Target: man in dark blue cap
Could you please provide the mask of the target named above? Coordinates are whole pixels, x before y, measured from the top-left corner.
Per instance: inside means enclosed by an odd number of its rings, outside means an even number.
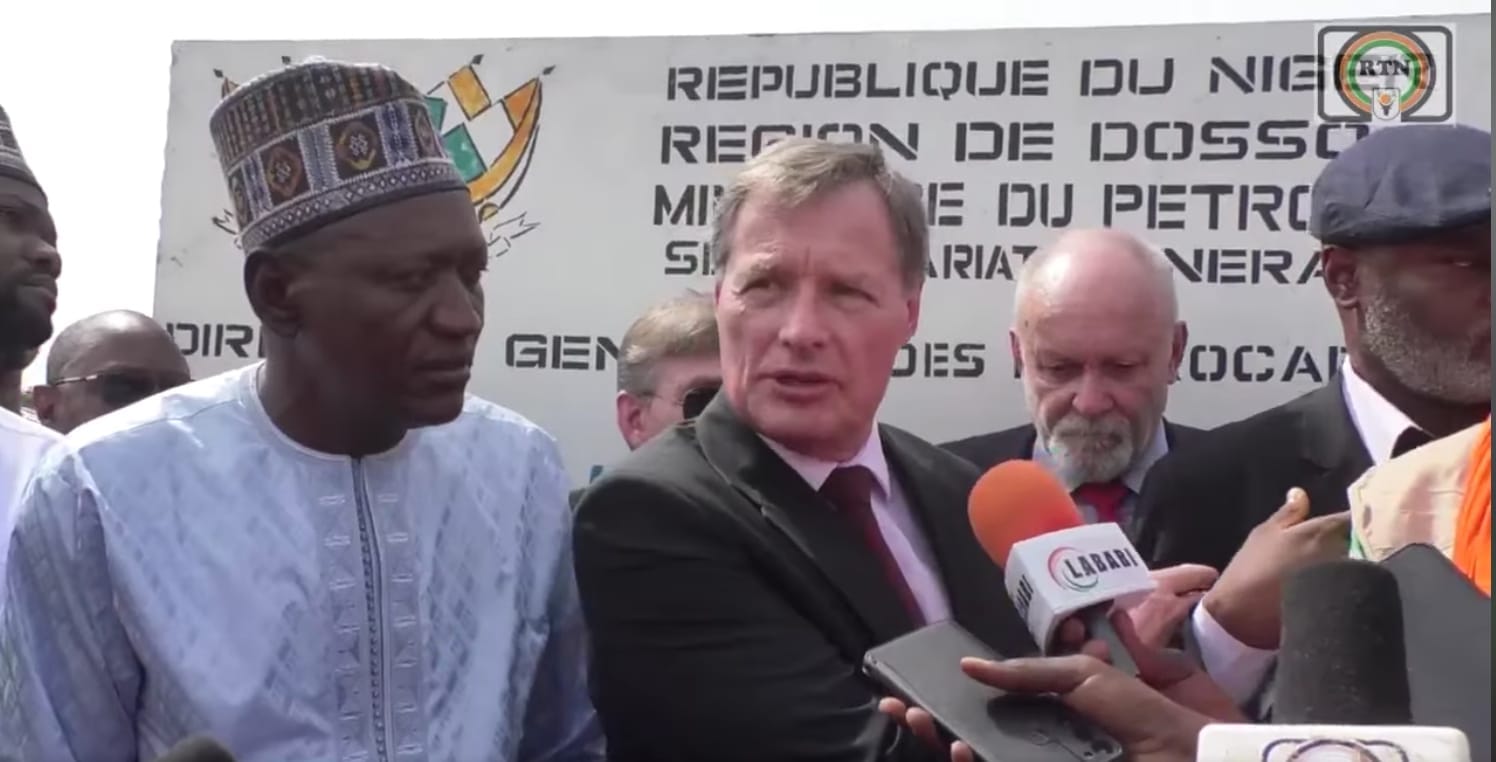
[[[1480,423],[1490,409],[1491,134],[1484,130],[1450,124],[1385,127],[1358,142],[1325,166],[1312,191],[1311,231],[1321,244],[1323,280],[1340,317],[1347,355],[1340,372],[1325,386],[1273,409],[1219,428],[1159,462],[1150,472],[1139,501],[1144,505],[1138,548],[1156,566],[1200,562],[1226,571],[1194,615],[1200,655],[1213,677],[1243,702],[1255,691],[1271,663],[1278,636],[1276,591],[1283,574],[1302,563],[1345,554],[1349,538],[1347,487],[1366,470],[1418,445]]]

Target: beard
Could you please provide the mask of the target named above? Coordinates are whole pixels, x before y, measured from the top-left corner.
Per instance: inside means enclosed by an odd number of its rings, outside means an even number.
[[[38,348],[51,337],[53,329],[50,312],[39,308],[22,299],[22,283],[29,272],[27,268],[13,269],[0,279],[0,361],[8,366],[29,352]]]
[[[1058,476],[1065,482],[1076,485],[1114,481],[1127,473],[1146,452],[1160,424],[1168,399],[1167,385],[1163,385],[1147,394],[1130,415],[1117,409],[1096,417],[1085,416],[1072,409],[1051,424],[1042,413],[1039,395],[1035,385],[1025,378],[1021,386],[1028,411],[1038,436],[1051,456]]]
[[[1129,470],[1143,445],[1132,422],[1120,413],[1109,413],[1097,418],[1089,418],[1070,411],[1045,432],[1041,432],[1047,449],[1053,458],[1063,480],[1075,484],[1098,483],[1112,481],[1120,477]]]
[[[1436,336],[1422,327],[1404,305],[1381,289],[1376,289],[1367,297],[1363,319],[1363,341],[1366,351],[1380,362],[1395,379],[1410,391],[1429,398],[1456,404],[1478,404],[1491,399],[1491,369],[1489,353],[1482,356],[1481,348],[1489,347],[1489,336],[1482,325],[1475,325],[1467,336],[1452,338]]]

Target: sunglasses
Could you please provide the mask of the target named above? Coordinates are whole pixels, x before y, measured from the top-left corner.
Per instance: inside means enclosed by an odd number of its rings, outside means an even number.
[[[115,408],[124,407],[159,393],[182,385],[190,381],[190,377],[178,374],[156,374],[143,371],[127,370],[117,370],[54,380],[48,384],[55,387],[75,383],[83,383],[91,386],[105,404]]]
[[[692,388],[682,396],[681,403],[682,412],[684,420],[690,420],[699,416],[716,395],[720,387],[715,385]]]

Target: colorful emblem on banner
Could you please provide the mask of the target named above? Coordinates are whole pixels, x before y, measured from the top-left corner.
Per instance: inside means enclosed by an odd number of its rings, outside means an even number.
[[[426,91],[426,102],[434,124],[466,185],[494,258],[512,251],[515,241],[540,226],[524,211],[511,208],[528,172],[539,134],[543,86],[541,78],[552,71],[551,66],[496,99],[480,70],[484,56],[478,55]],[[232,211],[225,210],[211,219],[214,225],[232,235],[238,232]],[[219,97],[225,97],[239,86],[219,69],[213,72],[221,81]],[[282,57],[282,62],[289,65],[291,58]]]
[[[1383,26],[1326,25],[1318,28],[1318,52],[1325,68],[1323,75],[1324,86],[1319,93],[1319,112],[1322,120],[1338,122],[1368,122],[1385,124],[1452,121],[1453,115],[1453,27],[1441,25]]]

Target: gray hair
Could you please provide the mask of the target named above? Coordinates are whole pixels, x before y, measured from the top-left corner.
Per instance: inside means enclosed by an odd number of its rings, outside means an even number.
[[[1070,243],[1079,238],[1092,236],[1109,238],[1120,250],[1133,256],[1136,262],[1142,265],[1152,279],[1154,287],[1163,300],[1170,324],[1178,321],[1178,302],[1174,281],[1174,270],[1166,255],[1157,247],[1131,233],[1114,229],[1080,230],[1065,233],[1048,246],[1042,248],[1027,259],[1016,276],[1013,303],[1015,322],[1021,319],[1022,307],[1031,291],[1044,288],[1042,281],[1047,269],[1066,254],[1073,254]]]
[[[726,188],[716,207],[711,240],[719,279],[725,270],[732,253],[730,244],[734,225],[750,194],[759,193],[792,207],[858,182],[869,182],[877,188],[886,203],[898,251],[900,272],[907,286],[917,286],[923,282],[928,264],[928,230],[922,193],[917,185],[890,168],[877,145],[839,142],[794,137],[776,141],[750,160]]]
[[[631,324],[624,335],[618,352],[617,367],[617,385],[619,390],[636,395],[644,395],[653,392],[656,366],[662,361],[674,358],[716,356],[720,348],[713,301],[709,295],[689,290],[686,294],[653,305]]]

